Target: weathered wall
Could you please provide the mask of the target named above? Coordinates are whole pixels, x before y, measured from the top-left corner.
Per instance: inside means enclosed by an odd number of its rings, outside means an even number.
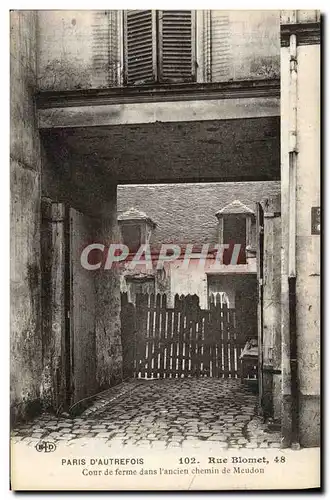
[[[11,375],[11,405],[13,418],[25,417],[38,409],[42,382],[42,349],[40,303],[40,189],[40,148],[33,94],[36,87],[36,14],[32,11],[12,11],[10,17],[11,43],[11,109],[10,165],[11,171],[11,353],[10,357]]]
[[[209,291],[215,293],[222,291],[227,293],[232,308],[236,308],[236,292],[249,295],[249,287],[251,282],[256,276],[256,264],[254,259],[249,265],[231,266],[220,266],[216,273],[212,267],[214,264],[214,258],[209,258],[205,260],[204,265],[200,266],[200,259],[191,259],[187,269],[182,259],[178,259],[171,262],[165,262],[162,270],[155,271],[157,260],[154,261],[154,270],[149,269],[145,264],[138,264],[134,270],[129,270],[129,263],[122,263],[117,267],[120,275],[120,286],[121,292],[129,292],[129,287],[124,277],[130,275],[141,276],[150,275],[154,276],[155,284],[155,293],[167,294],[167,302],[170,307],[174,306],[175,295],[197,295],[199,298],[200,307],[204,309],[208,309],[208,274],[212,274],[213,281]],[[131,297],[129,293],[129,300],[134,302]],[[214,286],[215,280],[218,285]]]
[[[120,281],[118,269],[114,268],[110,270],[103,270],[97,271],[96,278],[96,301],[97,305],[96,316],[96,336],[97,370],[97,382],[100,389],[108,387],[122,380],[123,375],[122,364],[121,328],[120,317]],[[105,202],[102,208],[101,223],[99,234],[100,241],[107,247],[111,242],[118,241],[120,238],[117,220],[116,199],[116,186],[114,185],[111,190],[108,190],[109,201]]]
[[[119,184],[198,182],[212,182],[261,181],[280,180],[280,121],[279,116],[259,116],[261,98],[243,100],[242,104],[235,99],[172,102],[101,106],[82,106],[75,108],[55,108],[48,110],[51,115],[59,118],[59,122],[50,121],[56,128],[60,123],[63,128],[45,129],[41,133],[46,148],[54,153],[60,167],[66,155],[70,156],[71,165],[85,163],[88,177],[94,172],[104,171],[104,182],[109,181],[109,177],[115,178]],[[226,102],[233,106],[234,113],[228,120],[222,106]],[[74,120],[69,122],[61,121],[67,110],[74,111]],[[80,120],[86,108],[91,110],[91,121]],[[207,107],[209,102],[213,103],[213,116],[209,121]],[[99,108],[102,108],[101,115],[108,120],[107,126],[101,126],[103,119],[99,120]],[[276,115],[279,113],[278,103],[273,107],[274,101],[271,107]],[[87,170],[92,161],[94,168]],[[183,121],[183,117],[188,116],[187,121]],[[239,113],[244,109],[243,116]]]
[[[280,421],[281,411],[281,299],[281,208],[280,195],[265,199],[262,204],[264,209],[264,260],[263,297],[263,358],[264,368],[263,381],[264,393],[263,397],[264,411],[276,419]]]
[[[296,311],[299,405],[299,432],[300,443],[305,446],[318,446],[320,442],[320,236],[311,234],[311,207],[320,205],[320,46],[317,42],[297,45],[297,153],[295,202],[296,206],[295,232],[296,268]],[[283,401],[282,410],[282,426],[285,442],[290,443],[291,421],[290,355],[289,345],[290,339],[288,301],[288,271],[289,235],[289,126],[290,122],[289,87],[290,68],[289,47],[283,46],[281,50],[281,108],[282,112],[281,141],[281,161],[282,165],[281,180],[282,245],[282,394]],[[316,11],[299,11],[297,18],[291,10],[283,14],[283,23],[310,22],[318,21],[319,17]]]
[[[38,77],[39,88],[46,90],[62,90],[86,88],[102,88],[116,85],[117,78],[120,70],[118,58],[117,21],[117,11],[69,10],[38,10],[38,64],[39,68]]]
[[[66,277],[65,262],[66,257],[65,250],[66,241],[64,219],[65,221],[65,205],[53,203],[49,198],[41,198],[41,281],[42,285],[41,294],[42,340],[43,374],[43,400],[45,408],[59,410],[66,404],[67,374],[65,360],[66,350],[65,341],[66,317],[66,295],[64,290]]]
[[[120,85],[122,78],[122,41],[120,17],[120,11],[110,10],[84,10],[40,10],[38,14],[39,75],[38,82],[41,90],[64,90],[84,88],[102,88]],[[201,74],[208,73],[214,83],[219,81],[274,78],[279,76],[280,37],[279,32],[279,11],[216,11],[211,11],[208,24],[202,22],[198,29],[197,43],[198,64],[203,66],[203,58],[210,67],[205,67]],[[197,15],[198,22],[203,16]]]
[[[201,308],[208,308],[208,273],[214,275],[215,271],[211,268],[214,264],[214,260],[208,258],[205,262],[205,266],[200,266],[199,259],[194,259],[190,261],[188,269],[184,267],[182,261],[175,261],[170,264],[169,274],[171,286],[170,303],[173,303],[175,294],[183,295],[192,294],[199,295]],[[229,298],[231,308],[236,306],[235,297],[235,291],[240,289],[239,280],[243,283],[245,275],[252,276],[256,273],[255,260],[248,265],[230,266],[221,266],[221,270],[215,272],[221,282],[221,291],[226,292]]]
[[[320,242],[320,236],[311,234],[311,207],[320,205],[320,64],[320,45],[298,47],[298,107],[297,111],[298,135],[297,196],[297,319],[300,403],[300,421],[301,443],[306,446],[312,446],[318,444],[320,439],[320,409],[319,405],[320,389]]]
[[[54,203],[62,203],[68,207],[72,207],[84,214],[93,218],[94,224],[93,231],[86,240],[85,245],[98,241],[106,245],[112,241],[119,241],[116,206],[116,185],[105,184],[100,176],[88,165],[77,165],[72,169],[68,153],[65,148],[53,156],[49,156],[43,161],[42,180],[42,194]],[[120,334],[120,289],[118,272],[114,269],[106,271],[88,271],[94,273],[95,287],[95,302],[96,306],[94,328],[95,332],[96,364],[96,391],[110,386],[122,380],[122,358]],[[61,358],[63,363],[66,357],[58,351],[66,348],[59,344],[48,343],[49,359]],[[59,297],[64,295],[65,282],[63,278],[57,282],[61,290]],[[59,319],[51,326],[57,330],[60,319]],[[59,230],[63,233],[63,221]],[[72,256],[79,261],[81,256]],[[65,313],[62,308],[58,315]],[[53,335],[57,334],[54,330]]]
[[[280,61],[280,35],[279,31],[280,21],[280,11],[242,10],[220,11],[211,11],[211,45],[211,65],[212,81],[260,79],[275,78],[279,77]]]
[[[169,272],[171,284],[171,290],[169,302],[173,306],[175,294],[184,295],[192,294],[191,295],[196,294],[200,299],[200,308],[207,308],[208,303],[207,296],[207,276],[204,269],[198,267],[199,259],[195,260],[191,260],[189,266],[188,270],[182,268],[182,262],[178,261],[173,262],[170,266]]]
[[[129,263],[122,263],[118,266],[118,270],[120,277],[120,286],[121,292],[129,292],[129,287],[124,277],[130,275],[141,276],[150,275],[154,276],[155,289],[155,293],[165,293],[167,296],[168,304],[173,307],[175,295],[192,295],[196,294],[200,300],[200,307],[206,309],[208,306],[208,273],[215,274],[222,280],[222,286],[221,290],[227,293],[230,301],[230,307],[235,307],[235,290],[241,288],[236,286],[237,280],[241,278],[244,282],[244,275],[253,276],[256,274],[256,265],[255,258],[250,260],[249,264],[236,266],[232,265],[227,265],[217,266],[217,271],[214,270],[214,258],[209,258],[205,260],[204,265],[199,266],[199,258],[192,258],[187,268],[182,259],[178,259],[171,262],[165,262],[162,270],[156,271],[157,258],[155,255],[155,260],[153,264],[153,269],[149,269],[145,264],[136,265],[135,270],[129,270]],[[129,293],[129,300],[132,300]],[[194,253],[199,252],[194,249]]]

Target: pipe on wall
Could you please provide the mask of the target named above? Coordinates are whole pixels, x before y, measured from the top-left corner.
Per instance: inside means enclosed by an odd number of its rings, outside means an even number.
[[[297,36],[291,33],[289,50],[290,60],[289,117],[289,241],[288,264],[289,307],[289,324],[290,348],[291,397],[292,401],[291,410],[292,412],[291,447],[295,449],[299,449],[299,391],[298,374],[297,351],[296,307],[296,183],[297,161],[297,80]]]

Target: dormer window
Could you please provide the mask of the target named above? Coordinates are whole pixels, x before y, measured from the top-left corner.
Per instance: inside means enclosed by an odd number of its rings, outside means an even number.
[[[254,218],[254,211],[238,200],[235,200],[224,207],[216,213],[219,223],[219,244],[225,244],[229,245],[228,250],[225,250],[223,256],[223,264],[228,265],[230,264],[232,254],[234,250],[234,245],[240,245],[240,250],[237,263],[240,264],[246,264],[246,249],[251,247],[253,244],[252,229]]]
[[[142,212],[134,208],[132,208],[118,216],[118,223],[121,231],[122,241],[129,249],[130,253],[136,253],[140,246],[149,243],[150,238],[152,231],[156,226],[152,219]]]

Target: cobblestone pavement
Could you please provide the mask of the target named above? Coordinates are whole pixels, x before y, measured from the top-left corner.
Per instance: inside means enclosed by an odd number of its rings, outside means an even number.
[[[266,431],[266,427],[256,415],[257,396],[248,388],[242,385],[239,379],[185,378],[187,379],[167,379],[148,381],[134,380],[103,393],[96,399],[91,407],[86,410],[78,417],[70,418],[67,414],[57,418],[49,414],[43,414],[30,423],[20,425],[12,431],[13,442],[23,441],[27,444],[33,445],[44,439],[62,443],[69,446],[79,442],[83,447],[91,439],[100,440],[110,446],[138,446],[156,449],[174,448],[187,445],[198,447],[207,442],[221,448],[257,448],[280,447],[280,437],[278,432],[270,433]]]

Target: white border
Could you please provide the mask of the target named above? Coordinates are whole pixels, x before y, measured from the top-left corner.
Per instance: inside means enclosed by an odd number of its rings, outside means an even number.
[[[2,340],[1,349],[2,357],[1,364],[2,400],[1,423],[2,436],[1,449],[1,488],[4,499],[11,494],[8,490],[9,478],[8,440],[9,430],[9,292],[9,185],[9,170],[8,166],[9,150],[9,80],[8,76],[9,68],[9,9],[45,9],[46,3],[40,0],[30,2],[21,0],[14,2],[5,2],[1,4],[0,26],[2,65],[1,93],[2,101],[0,120],[1,119],[2,141],[1,192],[0,200],[1,204],[1,226],[4,237],[0,248],[2,265],[1,280],[1,296]],[[167,0],[165,8],[210,9],[266,9],[305,9],[318,8],[325,16],[329,8],[329,2],[324,0],[318,2],[315,6],[309,1],[304,0],[288,2],[260,1],[246,2],[235,0],[229,2],[199,1],[192,0],[188,1]],[[150,8],[159,9],[164,8],[164,2],[146,0],[141,2],[123,0],[119,1],[101,1],[94,3],[83,0],[69,2],[62,0],[47,3],[47,9],[103,9]],[[324,175],[323,179],[326,184],[324,191],[324,200],[326,200],[329,190],[329,176],[325,175],[327,165],[323,165]],[[327,393],[322,396],[327,400],[330,385],[328,373],[324,373],[324,379]],[[329,129],[324,119],[324,144],[329,144]],[[323,48],[324,53],[329,54],[329,36],[326,36]],[[327,74],[327,63],[324,57],[324,89],[326,88]],[[323,102],[323,115],[328,118],[328,109],[327,102]],[[324,340],[327,348],[326,357],[330,361],[329,342]],[[324,310],[329,310],[330,300],[327,295],[327,301],[324,305]],[[324,325],[324,337],[329,334],[326,321]],[[221,494],[222,497],[233,498],[232,494]],[[119,494],[111,493],[112,498],[121,498]],[[327,460],[327,468],[324,472],[327,478],[329,460]],[[156,498],[165,497],[162,493],[158,493]],[[66,494],[62,494],[61,498],[71,498]],[[40,494],[36,495],[30,494],[29,497],[40,497]],[[198,494],[193,496],[202,498],[204,494]],[[326,271],[326,278],[330,278],[328,273],[329,267]],[[325,241],[325,248],[329,242],[327,237]],[[92,493],[87,497],[94,497],[97,495]],[[242,497],[239,493],[233,497]],[[330,225],[330,218],[327,217],[329,227]],[[325,217],[330,214],[324,212]]]

